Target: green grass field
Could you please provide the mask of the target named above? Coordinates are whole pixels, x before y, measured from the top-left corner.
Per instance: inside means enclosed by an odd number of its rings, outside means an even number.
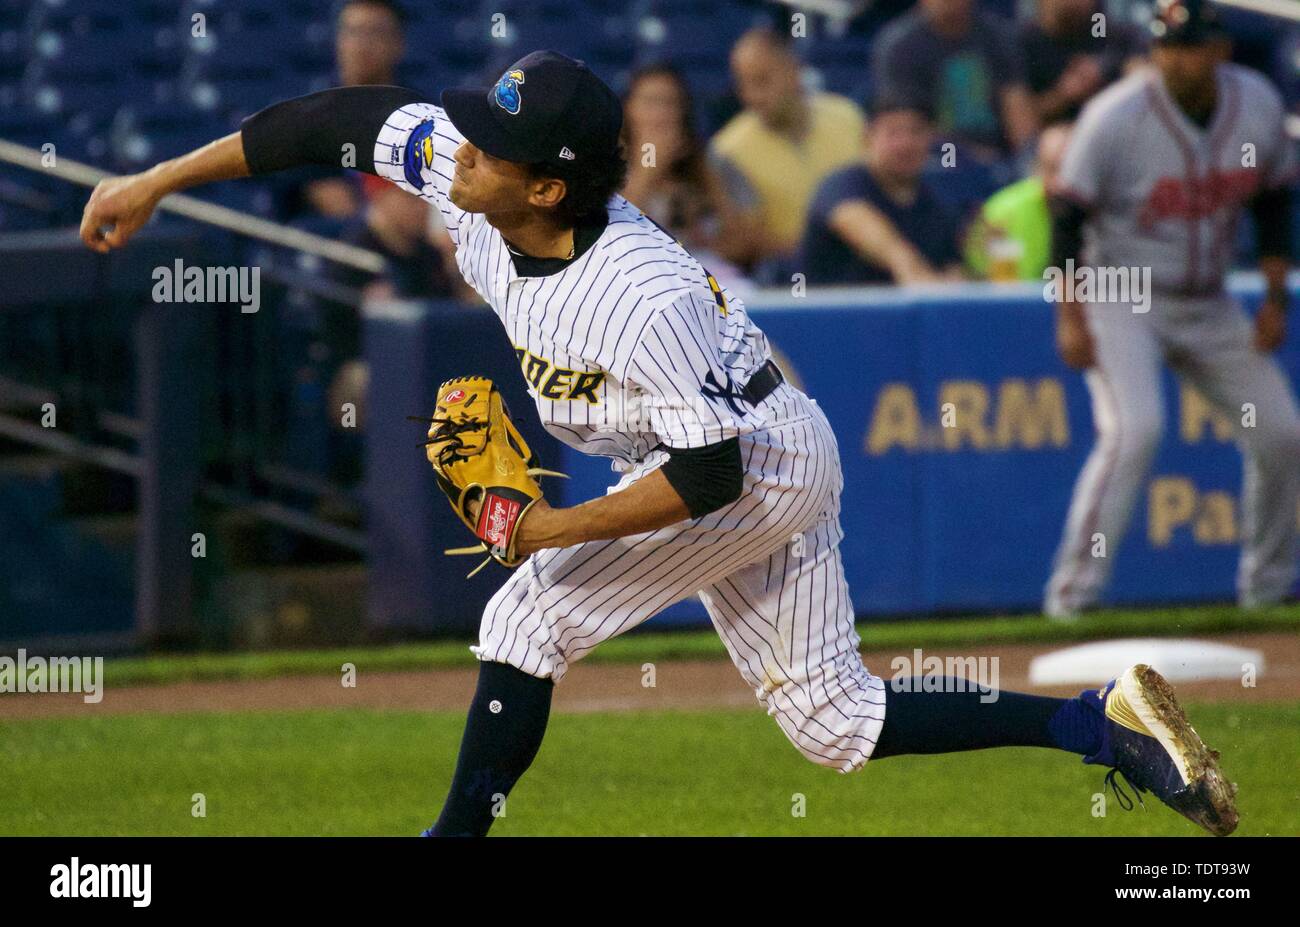
[[[511,797],[493,832],[505,835],[633,834],[772,835],[1193,835],[1200,831],[1155,801],[1126,813],[1111,798],[1105,818],[1093,817],[1093,795],[1102,789],[1103,770],[1056,751],[1025,749],[988,751],[945,757],[891,758],[850,776],[814,766],[795,753],[769,717],[757,710],[555,716],[538,760]],[[346,835],[418,833],[435,816],[449,779],[463,720],[461,715],[349,710],[270,713],[85,717],[0,724],[0,749],[6,781],[0,808],[0,833],[78,835]],[[1223,752],[1226,772],[1240,785],[1241,834],[1300,834],[1300,784],[1295,775],[1300,742],[1297,705],[1189,705],[1189,714],[1207,741]],[[206,796],[207,818],[191,816],[193,794]],[[792,816],[796,792],[806,797],[806,817]]]

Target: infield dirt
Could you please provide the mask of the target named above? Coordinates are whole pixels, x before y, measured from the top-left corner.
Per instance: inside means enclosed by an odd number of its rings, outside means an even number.
[[[0,720],[102,714],[291,710],[356,707],[459,712],[466,709],[475,687],[476,667],[468,653],[465,667],[424,671],[367,672],[364,663],[356,667],[356,687],[343,687],[338,676],[289,676],[269,679],[225,680],[113,688],[109,672],[101,703],[87,705],[78,694],[0,695]],[[700,710],[757,706],[755,696],[729,662],[713,660],[674,660],[655,664],[653,687],[642,684],[650,671],[638,663],[576,664],[556,689],[554,710],[563,713],[653,710]],[[1288,632],[1218,636],[1215,641],[1262,650],[1266,665],[1255,686],[1248,689],[1235,680],[1176,684],[1181,701],[1300,701],[1300,636]],[[994,647],[964,649],[959,653],[927,648],[925,656],[999,658],[998,688],[1055,695],[1073,695],[1082,687],[1035,687],[1028,684],[1028,669],[1033,657],[1057,648],[1040,645],[999,645]],[[894,657],[912,657],[910,650],[867,650],[862,653],[870,670],[889,679]]]

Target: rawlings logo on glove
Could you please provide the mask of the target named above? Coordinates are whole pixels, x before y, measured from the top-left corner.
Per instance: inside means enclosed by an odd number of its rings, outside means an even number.
[[[450,549],[447,554],[489,553],[489,558],[469,573],[471,577],[492,559],[513,568],[525,559],[515,553],[517,533],[529,510],[543,494],[536,477],[565,475],[540,468],[535,456],[516,429],[492,380],[481,377],[462,377],[445,382],[440,386],[433,418],[416,420],[430,423],[425,448],[438,483],[460,520],[484,543],[471,547]]]

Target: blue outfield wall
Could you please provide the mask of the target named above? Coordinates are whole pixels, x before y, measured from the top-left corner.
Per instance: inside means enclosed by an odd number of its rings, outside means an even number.
[[[836,430],[845,472],[843,556],[856,610],[862,616],[976,610],[1033,610],[1038,606],[1076,477],[1094,439],[1088,395],[1080,375],[1063,367],[1054,350],[1052,311],[1037,288],[974,286],[904,296],[896,291],[811,292],[803,298],[752,297],[746,304],[769,337],[787,376],[819,402]],[[1167,435],[1134,513],[1118,557],[1110,603],[1134,604],[1231,599],[1233,595],[1242,461],[1226,422],[1166,374]],[[616,480],[606,461],[584,457],[548,441],[543,456],[573,478],[547,488],[564,505],[599,495]],[[503,575],[498,567],[486,587],[477,576],[469,598],[458,561],[449,574],[444,557],[428,563],[429,582],[459,599],[455,624],[474,627],[473,614]],[[495,375],[523,387],[498,326],[499,349],[491,350]],[[692,623],[707,620],[701,605],[694,601],[671,608],[657,623]],[[1300,331],[1279,354],[1294,383],[1300,370]],[[460,542],[449,511],[434,531],[438,544]],[[1252,310],[1260,298],[1257,282],[1243,281],[1233,289]],[[382,587],[385,557],[399,551],[376,547],[374,587]],[[466,370],[462,361],[432,353],[449,376]],[[397,618],[391,607],[376,619],[424,625],[429,616]],[[433,482],[412,471],[408,492]],[[370,499],[379,510],[390,508],[381,491]],[[949,428],[941,421],[944,404],[953,403]],[[476,324],[497,326],[486,311]],[[376,394],[372,408],[386,408],[387,400]],[[407,495],[403,514],[410,519],[413,500]],[[384,428],[371,420],[372,439]]]

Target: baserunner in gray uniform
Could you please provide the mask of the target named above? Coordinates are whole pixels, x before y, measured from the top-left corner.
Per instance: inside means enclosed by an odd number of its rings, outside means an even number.
[[[1300,497],[1300,414],[1285,374],[1271,354],[1284,340],[1290,243],[1289,191],[1297,170],[1280,96],[1260,74],[1226,61],[1230,46],[1211,6],[1201,0],[1161,0],[1153,24],[1155,69],[1138,72],[1102,93],[1085,108],[1072,136],[1055,191],[1054,265],[1065,268],[1067,260],[1106,273],[1125,270],[1148,275],[1152,291],[1140,303],[1102,294],[1103,301],[1058,303],[1057,343],[1065,362],[1086,372],[1098,438],[1077,483],[1044,603],[1048,616],[1068,620],[1096,602],[1108,580],[1116,551],[1163,433],[1160,364],[1166,363],[1236,424],[1246,460],[1238,596],[1244,607],[1275,603],[1289,594],[1296,575],[1297,502]],[[1253,324],[1223,288],[1244,206],[1253,209],[1267,295]]]

